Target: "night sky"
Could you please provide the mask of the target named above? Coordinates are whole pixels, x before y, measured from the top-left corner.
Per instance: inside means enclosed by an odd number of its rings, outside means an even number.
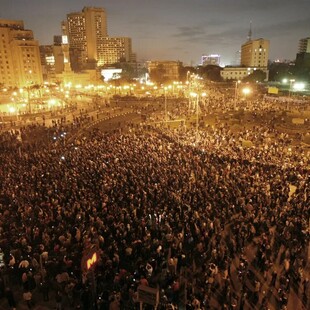
[[[132,38],[133,51],[137,53],[138,60],[180,60],[186,65],[198,65],[202,55],[213,54],[220,54],[223,65],[231,64],[236,58],[236,53],[247,38],[250,26],[252,20],[252,38],[262,38],[270,40],[270,60],[285,59],[295,60],[300,38],[310,37],[310,0],[93,0],[89,1],[81,0],[0,0],[0,18],[6,19],[23,20],[25,28],[33,30],[35,38],[42,44],[52,44],[54,35],[60,34],[60,22],[66,19],[66,13],[81,11],[84,6],[102,7],[107,10],[108,32],[109,36],[127,36]]]

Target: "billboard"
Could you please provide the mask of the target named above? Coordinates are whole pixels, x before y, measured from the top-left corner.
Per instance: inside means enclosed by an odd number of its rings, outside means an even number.
[[[276,87],[268,87],[268,93],[271,94],[278,94],[278,88]]]
[[[137,293],[138,291],[138,298],[139,302],[140,302],[155,306],[158,305],[159,301],[159,290],[156,288],[152,288],[147,286],[141,285],[139,285],[138,288]]]
[[[107,69],[102,69],[101,71],[101,75],[104,81],[107,82],[107,81],[119,79],[121,77],[122,69],[114,68],[109,68]]]

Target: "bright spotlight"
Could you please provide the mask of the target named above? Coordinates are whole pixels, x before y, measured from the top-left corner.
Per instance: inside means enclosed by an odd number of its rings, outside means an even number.
[[[305,83],[301,82],[297,82],[299,83],[294,83],[293,85],[293,89],[296,91],[303,91],[305,88]]]

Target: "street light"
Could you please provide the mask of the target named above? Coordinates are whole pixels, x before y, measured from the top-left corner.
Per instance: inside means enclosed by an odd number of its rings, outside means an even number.
[[[250,94],[251,91],[250,88],[246,87],[242,89],[242,93],[246,96],[245,97],[249,94]]]
[[[26,88],[27,90],[28,108],[29,115],[30,114],[32,113],[31,104],[31,97],[30,90],[32,86],[33,83],[32,78],[32,70],[30,70],[28,71],[27,82]]]
[[[248,108],[248,104],[247,99],[246,101],[248,95],[251,93],[251,89],[248,87],[244,87],[242,90],[242,92],[244,96],[244,98],[246,102],[246,108]]]
[[[236,110],[236,106],[238,94],[238,84],[242,83],[240,82],[242,81],[239,80],[235,81],[235,91],[234,106],[234,110]]]
[[[164,87],[164,98],[165,112],[165,126],[167,126],[167,97],[166,90],[167,92],[167,87]]]
[[[291,97],[292,86],[295,81],[295,79],[290,79],[289,92],[289,97]]]
[[[196,98],[196,140],[198,136],[199,124],[199,102],[200,96],[203,97],[207,96],[206,95],[206,93],[202,93],[200,94],[192,92],[190,93],[191,97]]]

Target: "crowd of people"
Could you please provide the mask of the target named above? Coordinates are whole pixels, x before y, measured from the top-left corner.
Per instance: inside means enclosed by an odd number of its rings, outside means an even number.
[[[54,299],[56,309],[71,308],[94,309],[139,309],[138,287],[142,285],[158,289],[159,294],[158,309],[268,309],[273,304],[278,309],[286,309],[292,289],[307,306],[309,291],[309,266],[308,257],[310,232],[309,227],[309,155],[302,147],[291,148],[289,137],[270,128],[256,128],[235,133],[225,123],[218,127],[211,126],[200,132],[182,128],[178,131],[171,131],[166,128],[147,130],[144,126],[130,133],[114,132],[108,134],[95,131],[89,136],[69,143],[55,143],[53,137],[60,137],[65,132],[70,136],[70,128],[61,123],[56,123],[49,129],[38,126],[1,135],[0,154],[0,263],[1,267],[0,292],[13,310],[18,302],[24,302],[31,309],[36,301],[32,297],[35,290],[42,292],[43,303]],[[91,273],[83,265],[85,253],[96,251],[98,259]],[[39,128],[41,135],[45,134],[50,143],[25,143],[26,137],[34,134]],[[24,301],[13,299],[16,286],[22,288]],[[253,145],[245,145],[243,141],[254,141]]]

